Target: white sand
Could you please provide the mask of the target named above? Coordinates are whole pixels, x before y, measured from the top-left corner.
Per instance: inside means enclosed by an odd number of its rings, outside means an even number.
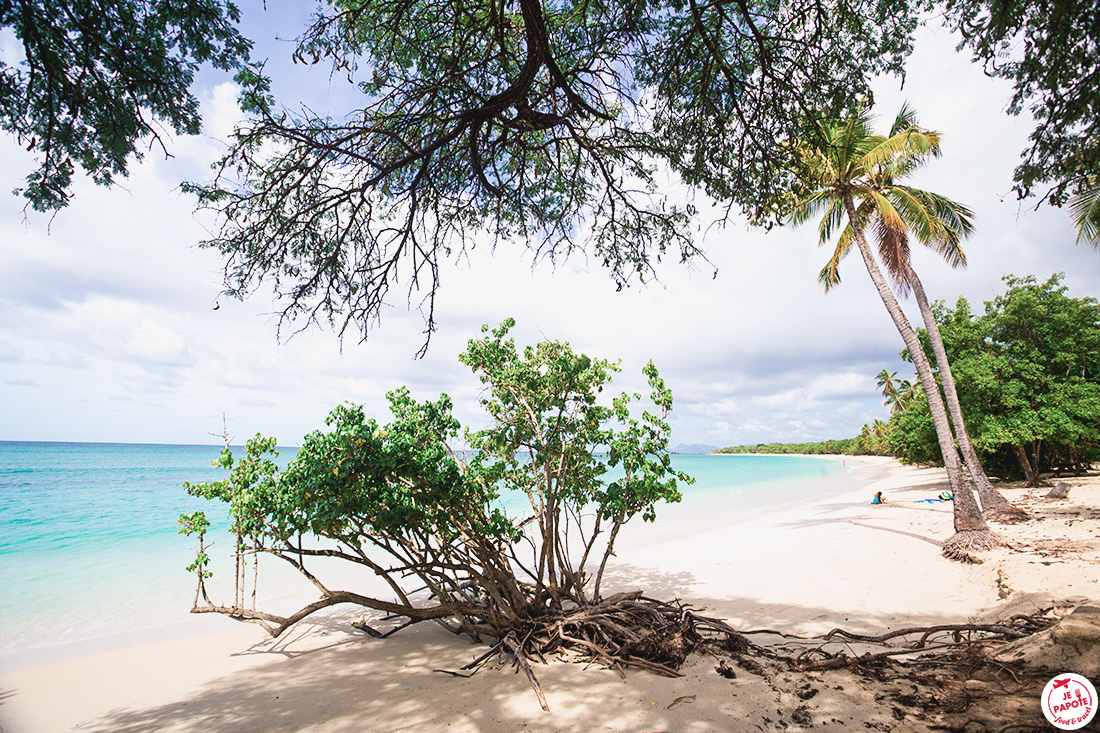
[[[714,660],[697,657],[677,680],[628,671],[625,683],[614,672],[559,662],[535,667],[553,712],[544,714],[522,674],[488,667],[467,680],[432,671],[460,667],[482,651],[432,624],[414,627],[382,641],[349,631],[344,616],[301,625],[273,643],[261,629],[209,616],[213,634],[109,651],[3,673],[0,677],[0,729],[5,733],[64,731],[704,731],[767,727],[792,706],[751,674],[729,681],[714,673]],[[997,528],[1011,547],[986,554],[983,565],[954,564],[940,557],[938,543],[951,535],[951,504],[912,504],[914,499],[933,497],[946,485],[942,471],[901,467],[886,458],[862,463],[887,469],[876,487],[812,506],[794,507],[730,529],[647,542],[643,533],[623,547],[609,582],[620,589],[644,588],[649,596],[681,599],[743,629],[770,628],[799,633],[824,631],[837,626],[857,631],[966,620],[999,603],[1031,592],[1100,599],[1100,478],[1067,479],[1075,487],[1065,502],[1042,502],[1040,490],[1008,489],[1006,495],[1035,513],[1033,522]],[[812,699],[814,730],[860,729],[879,714],[866,692],[854,684]],[[881,507],[866,503],[875,490],[882,490],[890,501]]]

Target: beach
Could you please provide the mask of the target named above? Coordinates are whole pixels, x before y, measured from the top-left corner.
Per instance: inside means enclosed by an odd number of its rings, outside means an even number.
[[[715,673],[715,658],[701,655],[691,658],[677,679],[629,669],[624,676],[595,666],[552,660],[534,667],[552,711],[544,713],[525,678],[508,666],[487,666],[468,679],[436,672],[458,669],[485,650],[432,624],[417,625],[383,640],[368,638],[349,626],[361,614],[348,612],[302,623],[274,641],[261,628],[207,615],[210,633],[109,650],[0,672],[0,729],[5,733],[52,731],[694,731],[755,729],[926,730],[919,721],[901,718],[855,678],[803,699],[780,694],[760,676],[741,672],[732,680]],[[1065,610],[1100,598],[1100,476],[1065,477],[1071,488],[1068,500],[1044,501],[1047,490],[1000,485],[1007,498],[1033,514],[1031,522],[993,526],[1005,545],[982,555],[980,564],[953,563],[941,557],[939,543],[952,534],[951,503],[919,503],[948,487],[942,469],[904,467],[889,458],[845,458],[875,473],[875,481],[845,495],[787,506],[732,526],[633,535],[622,542],[608,581],[613,590],[644,590],[647,596],[682,602],[741,630],[772,629],[794,634],[819,634],[835,628],[874,634],[908,626],[959,623],[981,618],[1013,602]],[[885,493],[885,505],[868,504],[875,490]]]

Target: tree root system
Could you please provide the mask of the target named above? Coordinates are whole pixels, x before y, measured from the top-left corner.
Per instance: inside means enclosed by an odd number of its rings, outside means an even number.
[[[493,659],[507,654],[514,666],[524,671],[545,710],[549,709],[531,666],[531,662],[544,662],[551,657],[601,665],[623,675],[627,668],[643,669],[670,677],[680,676],[678,671],[691,653],[730,646],[729,638],[739,639],[733,646],[748,648],[751,644],[721,620],[701,616],[678,602],[665,602],[643,596],[640,591],[615,595],[595,604],[545,616],[509,630],[486,652],[458,671],[438,670],[452,675],[469,676]]]
[[[973,557],[970,552],[982,552],[1002,545],[1001,541],[992,531],[984,530],[964,530],[958,531],[943,543],[942,552],[943,556],[951,560],[979,564],[981,561]]]
[[[876,702],[890,707],[896,720],[909,720],[917,729],[957,731],[1043,730],[1044,722],[1036,700],[1051,675],[1069,671],[1093,671],[1083,659],[1100,649],[1100,610],[1083,607],[1060,622],[1048,609],[1032,615],[1019,615],[994,623],[965,623],[898,629],[880,635],[858,634],[839,628],[817,637],[801,637],[766,629],[738,631],[719,619],[706,617],[680,602],[664,602],[631,592],[511,631],[460,671],[438,670],[452,675],[469,676],[493,659],[507,660],[525,674],[544,709],[550,710],[537,679],[534,663],[547,661],[550,657],[597,664],[623,673],[629,667],[674,677],[691,654],[708,654],[716,660],[715,672],[730,679],[744,673],[763,678],[778,693],[789,693],[803,702],[816,694],[814,685],[856,684],[874,689]],[[1079,661],[1074,650],[1088,648]]]
[[[889,720],[881,724],[881,730],[956,731],[970,733],[1049,731],[1039,704],[1042,690],[1052,677],[1069,671],[1084,675],[1100,673],[1100,609],[1083,605],[1059,620],[1049,608],[987,624],[959,624],[901,629],[878,635],[855,634],[839,628],[817,637],[797,637],[770,630],[745,631],[727,640],[732,646],[719,661],[715,672],[733,678],[740,670],[763,678],[779,697],[805,702],[821,691],[855,685],[871,694],[876,705],[889,712]],[[803,725],[794,717],[800,710],[808,727],[812,724],[804,702],[788,713],[789,723]],[[745,647],[748,636],[755,640]]]

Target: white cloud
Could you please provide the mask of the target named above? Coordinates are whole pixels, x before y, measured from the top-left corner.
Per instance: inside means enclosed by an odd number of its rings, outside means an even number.
[[[9,363],[13,364],[18,363],[24,360],[23,351],[11,343],[6,341],[0,341],[0,363]]]
[[[184,336],[165,325],[145,316],[134,325],[132,335],[123,346],[122,353],[130,360],[137,363],[172,366],[187,366],[194,362]]]
[[[844,284],[825,296],[815,278],[828,253],[817,247],[814,227],[760,233],[737,221],[706,230],[703,243],[718,272],[669,263],[660,268],[661,284],[618,292],[606,274],[580,257],[532,268],[529,254],[518,248],[475,248],[466,260],[444,266],[438,303],[439,327],[425,360],[412,359],[423,340],[423,320],[398,297],[366,345],[315,329],[278,344],[271,297],[259,294],[243,303],[220,298],[221,263],[216,253],[193,247],[208,230],[177,187],[180,179],[205,175],[233,121],[234,87],[212,73],[208,89],[198,91],[206,112],[206,136],[171,143],[173,160],[150,154],[120,189],[105,190],[80,182],[72,205],[53,219],[23,213],[21,200],[0,194],[0,354],[5,382],[0,388],[0,439],[57,439],[213,443],[224,413],[239,440],[260,430],[292,443],[319,426],[330,409],[345,400],[363,403],[382,418],[385,391],[406,383],[419,399],[450,393],[461,421],[481,425],[478,380],[454,358],[481,326],[516,316],[518,343],[550,338],[569,341],[576,350],[623,361],[616,390],[646,391],[640,368],[653,358],[674,393],[673,442],[724,444],[845,437],[857,434],[863,423],[888,415],[873,381],[879,369],[912,372],[897,356],[901,343],[856,256],[843,264]],[[967,246],[971,266],[952,272],[933,253],[917,252],[914,259],[931,298],[970,298],[975,308],[1002,291],[1001,275],[1066,271],[1070,293],[1078,296],[1100,292],[1100,256],[1075,246],[1066,213],[1046,207],[1036,211],[1009,198],[1012,170],[1026,142],[1027,122],[1003,115],[1008,89],[955,55],[953,40],[922,31],[904,90],[891,81],[875,93],[885,118],[909,98],[926,124],[944,133],[945,156],[923,169],[913,183],[957,198],[977,211],[977,231]],[[7,190],[17,185],[31,164],[25,152],[6,140],[0,144],[0,164]],[[269,14],[253,21],[255,30],[278,19]]]

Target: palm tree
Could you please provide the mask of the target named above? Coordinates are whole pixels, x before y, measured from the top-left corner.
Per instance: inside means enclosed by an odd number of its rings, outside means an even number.
[[[1100,176],[1091,176],[1086,178],[1077,194],[1070,198],[1069,203],[1071,215],[1078,230],[1077,244],[1088,243],[1095,247],[1100,249]]]
[[[891,406],[892,412],[904,412],[910,404],[916,393],[910,380],[900,380],[897,386],[897,399]]]
[[[869,181],[885,198],[884,205],[865,206],[862,213],[871,221],[879,247],[879,254],[900,295],[904,297],[911,289],[920,310],[933,352],[951,423],[968,472],[976,488],[985,516],[996,521],[1019,521],[1027,516],[1025,512],[1011,505],[992,485],[979,460],[966,427],[949,362],[929,300],[911,263],[909,245],[910,233],[922,244],[942,255],[953,268],[966,265],[966,257],[960,245],[962,239],[971,234],[973,213],[964,206],[946,197],[895,182],[917,169],[929,157],[938,157],[940,153],[938,133],[918,128],[915,112],[904,104],[891,129],[890,136],[919,131],[928,137],[930,147],[921,155],[899,155],[876,166],[868,174]],[[839,282],[839,263],[850,247],[843,245],[843,235],[832,257],[818,277],[827,289]]]
[[[898,390],[895,384],[896,371],[892,372],[884,368],[876,377],[878,386],[882,392],[882,396],[886,399],[887,404],[890,404],[897,399]]]
[[[796,226],[821,213],[819,236],[823,243],[846,221],[832,258],[819,277],[828,288],[839,282],[839,262],[853,245],[859,250],[869,275],[911,355],[928,402],[955,501],[954,514],[955,534],[944,543],[944,555],[962,557],[968,549],[985,549],[997,544],[968,485],[964,482],[949,418],[930,363],[912,326],[901,309],[867,241],[865,227],[868,222],[875,228],[881,257],[898,285],[911,284],[908,246],[909,218],[919,239],[935,247],[951,261],[962,255],[957,236],[953,239],[942,231],[950,225],[952,214],[959,222],[969,220],[970,212],[946,198],[895,184],[893,180],[919,167],[928,156],[938,154],[939,134],[921,129],[909,122],[913,113],[904,107],[889,136],[873,134],[869,112],[865,109],[844,120],[818,120],[816,133],[792,145],[799,161],[799,183],[784,206],[788,220]]]
[[[1016,522],[1027,518],[1027,513],[1011,504],[998,492],[994,489],[978,458],[966,427],[949,362],[934,315],[922,285],[911,265],[906,263],[906,279],[911,286],[929,337],[955,434],[966,466],[975,486],[985,516],[990,519],[1003,522]]]
[[[878,386],[884,398],[884,402],[890,409],[892,415],[904,411],[908,405],[912,395],[911,389],[913,385],[907,380],[895,380],[896,373],[883,369],[876,377]]]

